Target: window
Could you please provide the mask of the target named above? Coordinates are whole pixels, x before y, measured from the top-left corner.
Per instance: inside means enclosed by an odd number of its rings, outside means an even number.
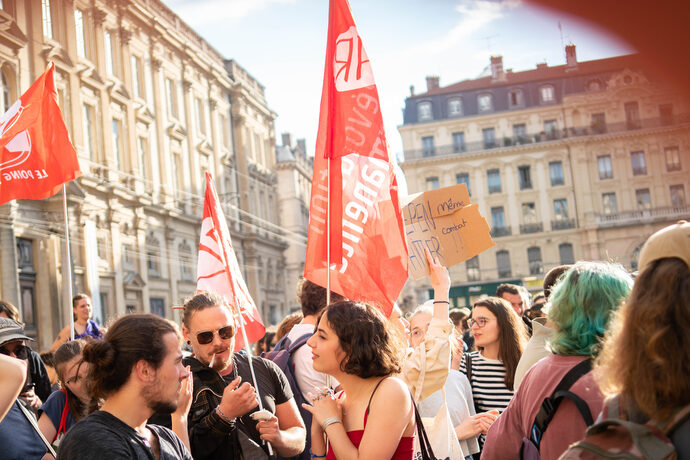
[[[119,120],[113,118],[112,123],[112,132],[113,152],[113,156],[115,168],[119,170],[123,168],[121,153],[121,125]]]
[[[539,88],[540,99],[542,103],[550,103],[555,101],[555,92],[554,87],[549,85],[550,86],[543,86]]]
[[[165,303],[164,299],[151,297],[150,300],[150,313],[165,318]]]
[[[453,117],[460,116],[463,114],[462,100],[459,98],[453,98],[448,100],[448,113],[449,117]]]
[[[77,53],[80,58],[87,58],[86,47],[86,42],[84,18],[84,14],[80,9],[75,9],[74,15],[76,36],[76,41]]]
[[[458,153],[465,152],[466,149],[464,132],[452,132],[453,148],[453,152]]]
[[[111,32],[106,30],[104,34],[105,63],[107,75],[114,76],[114,60],[113,47],[112,36]]]
[[[564,178],[563,174],[562,161],[554,161],[549,163],[549,167],[551,186],[556,186],[564,184]]]
[[[680,184],[680,185],[670,185],[670,191],[671,205],[675,207],[678,206],[685,206],[686,202],[684,189],[684,185]]]
[[[140,98],[144,98],[144,87],[143,76],[141,68],[141,59],[138,57],[133,55],[131,59],[132,84],[134,96]]]
[[[642,210],[646,210],[651,209],[651,203],[650,192],[648,188],[640,189],[635,191],[636,201],[638,209]]]
[[[165,82],[166,88],[166,99],[168,111],[168,115],[172,118],[177,118],[177,100],[175,90],[175,84],[172,79],[166,78]]]
[[[524,105],[523,94],[522,90],[518,89],[510,90],[508,97],[509,107],[512,108],[521,107]]]
[[[636,152],[631,152],[631,156],[632,164],[633,175],[646,175],[647,173],[644,152],[640,151]]]
[[[128,268],[130,268],[133,266],[132,261],[132,249],[130,245],[128,244],[123,244],[122,247],[122,257],[123,265]]]
[[[574,264],[575,262],[573,247],[572,243],[563,243],[559,245],[559,257],[561,265],[567,265]]]
[[[662,126],[672,125],[673,121],[673,104],[664,104],[659,106],[660,118],[660,122]]]
[[[94,140],[95,142],[94,127],[94,107],[88,104],[83,104],[83,124],[84,146],[85,152],[89,159],[95,160],[94,155],[95,151]]]
[[[11,90],[10,83],[6,71],[0,71],[0,75],[2,86],[2,92],[0,102],[3,105],[0,108],[0,112],[4,113],[8,110],[12,103]]]
[[[489,112],[493,110],[492,95],[490,94],[480,94],[478,97],[478,109],[480,113]]]
[[[523,122],[523,124],[517,124],[513,125],[513,134],[515,139],[515,143],[518,144],[522,144],[526,142],[527,140],[527,135],[526,126]]]
[[[191,268],[192,255],[191,254],[191,246],[184,240],[178,247],[179,256],[180,262],[180,275],[182,281],[194,281],[193,274]]]
[[[147,254],[147,265],[148,275],[151,277],[161,277],[160,264],[160,242],[153,234],[149,234],[146,238]]]
[[[535,224],[537,221],[536,208],[534,202],[529,202],[525,203],[522,203],[522,212],[523,224]]]
[[[433,136],[429,136],[425,137],[422,137],[423,151],[423,156],[427,157],[435,155],[434,140]]]
[[[460,184],[464,183],[466,186],[469,194],[471,195],[470,181],[468,173],[460,173],[456,174],[456,184]]]
[[[42,28],[44,36],[50,38],[54,38],[53,31],[52,22],[52,18],[50,0],[42,0]]]
[[[591,116],[591,129],[594,134],[601,134],[606,132],[606,126],[605,113],[593,113]]]
[[[229,145],[229,140],[227,123],[227,119],[225,115],[219,115],[218,119],[219,127],[219,132],[220,130],[223,146],[228,147]]]
[[[567,220],[568,218],[568,214],[567,199],[556,199],[553,201],[554,209],[554,216],[556,221]]]
[[[495,132],[494,128],[483,128],[482,131],[484,143],[484,149],[488,149],[496,147],[495,136]]]
[[[501,188],[500,174],[498,169],[492,169],[487,171],[488,187],[489,193],[501,193],[502,189]]]
[[[529,165],[524,165],[518,167],[519,182],[521,190],[530,189],[532,188],[531,176],[530,167]]]
[[[617,214],[617,202],[615,193],[602,193],[602,210],[604,214],[608,215]]]
[[[196,105],[195,103],[196,111],[196,118],[198,130],[200,134],[205,134],[206,132],[205,113],[203,100],[200,98],[196,98]]]
[[[439,181],[438,177],[434,176],[435,177],[430,177],[426,178],[426,189],[429,190],[438,189],[439,187]]]
[[[671,147],[666,147],[664,148],[666,163],[666,168],[668,172],[676,171],[680,171],[682,169],[680,160],[679,149],[676,145]]]
[[[547,140],[553,140],[558,138],[558,126],[556,120],[544,120],[544,130]]]
[[[427,101],[417,103],[417,115],[418,121],[423,121],[432,120],[433,116],[432,115],[432,103]]]
[[[501,250],[496,253],[497,266],[498,276],[500,278],[507,278],[511,276],[511,269],[509,252],[505,250]]]
[[[636,101],[634,102],[628,102],[624,104],[624,108],[626,119],[626,123],[627,129],[639,129],[641,126],[639,110],[639,105]]]
[[[598,156],[598,161],[599,179],[601,180],[614,178],[613,177],[611,159],[610,155]]]
[[[480,281],[480,270],[478,256],[476,256],[466,261],[466,266],[468,281]]]
[[[543,273],[543,266],[542,262],[541,249],[538,247],[530,247],[527,251],[528,256],[528,260],[530,275],[535,275]]]
[[[148,139],[139,135],[137,144],[139,160],[140,177],[145,180],[149,179],[148,178]]]
[[[498,207],[492,207],[491,212],[493,228],[502,229],[506,228],[505,221],[505,217],[503,205]]]

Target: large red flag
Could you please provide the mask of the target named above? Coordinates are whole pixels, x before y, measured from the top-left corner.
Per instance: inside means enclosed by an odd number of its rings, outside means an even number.
[[[398,201],[397,184],[388,154],[378,95],[370,63],[355,25],[347,0],[330,0],[328,38],[310,209],[310,218],[305,269],[306,278],[322,286],[327,285],[327,220],[330,226],[331,256],[331,289],[353,300],[365,300],[377,303],[388,316],[407,278],[408,255],[404,237],[404,229]],[[330,206],[330,221],[327,214]]]
[[[81,174],[75,150],[69,139],[67,130],[57,102],[57,94],[54,81],[54,64],[51,62],[48,68],[0,119],[0,204],[15,199],[41,199],[49,197],[57,193],[63,183],[73,180]]]
[[[244,347],[244,340],[241,334],[239,320],[243,321],[249,344],[263,338],[265,329],[259,313],[243,279],[231,241],[230,235],[222,208],[220,207],[213,183],[213,178],[211,174],[206,172],[206,189],[197,270],[197,291],[211,291],[223,295],[228,301],[234,316],[237,329],[234,351],[238,351]]]

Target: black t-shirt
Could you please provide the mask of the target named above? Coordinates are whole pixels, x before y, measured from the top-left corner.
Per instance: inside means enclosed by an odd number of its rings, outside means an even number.
[[[109,459],[122,460],[126,459],[147,460],[155,460],[155,457],[145,437],[111,414],[103,411],[96,411],[75,425],[69,430],[60,444],[58,452],[58,460],[66,459],[92,459],[96,460]],[[156,425],[146,425],[158,438],[160,449],[160,460],[166,460],[181,459],[192,460],[192,456],[179,438],[169,429]]]

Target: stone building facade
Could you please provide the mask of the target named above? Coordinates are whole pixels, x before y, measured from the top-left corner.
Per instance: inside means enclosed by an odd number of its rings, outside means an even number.
[[[280,228],[277,211],[273,121],[277,115],[268,108],[263,87],[235,62],[224,58],[159,0],[2,0],[0,17],[5,25],[0,32],[1,110],[7,108],[54,60],[60,105],[84,175],[67,186],[74,292],[85,291],[93,296],[95,315],[100,323],[129,312],[150,312],[179,321],[179,312],[170,308],[195,291],[196,264],[206,171],[213,172],[239,260],[250,290],[266,322],[270,323],[287,311],[284,251],[288,245]],[[28,332],[37,338],[37,348],[48,347],[59,330],[69,319],[71,306],[65,286],[67,280],[61,195],[41,201],[20,200],[0,206],[0,262],[2,269],[0,296],[20,307]]]
[[[451,269],[451,296],[457,306],[469,305],[478,296],[493,293],[500,282],[514,282],[539,291],[544,273],[556,265],[582,260],[613,260],[634,271],[639,247],[652,232],[679,219],[690,217],[687,195],[690,190],[690,119],[687,105],[670,89],[659,85],[635,55],[631,55],[578,63],[574,45],[566,46],[566,64],[552,67],[539,63],[536,69],[518,72],[503,69],[502,57],[491,57],[491,75],[442,87],[438,77],[427,77],[427,92],[411,95],[406,99],[403,124],[399,127],[406,159],[401,165],[407,177],[410,193],[464,182],[491,227],[495,247]],[[423,281],[412,286],[423,299],[428,288]]]

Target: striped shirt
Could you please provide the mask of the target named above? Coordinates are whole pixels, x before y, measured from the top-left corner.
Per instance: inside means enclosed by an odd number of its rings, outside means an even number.
[[[515,393],[507,388],[504,381],[506,371],[503,363],[499,360],[486,359],[478,350],[464,355],[470,355],[472,360],[471,385],[474,400],[477,407],[477,412],[483,412],[496,409],[502,412],[508,405],[514,394]],[[466,367],[466,356],[461,360],[460,371],[467,374]]]

